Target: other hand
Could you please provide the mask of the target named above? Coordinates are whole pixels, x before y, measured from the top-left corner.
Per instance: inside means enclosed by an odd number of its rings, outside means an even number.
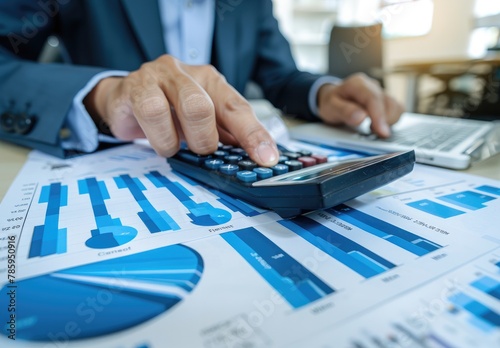
[[[344,124],[355,127],[362,123],[365,118],[371,117],[371,129],[377,135],[385,138],[391,136],[390,126],[398,121],[404,109],[395,99],[384,93],[377,81],[370,78],[364,74],[360,73],[351,76],[342,81],[340,85],[327,84],[321,87],[318,93],[318,105],[320,118],[325,122],[331,124]]]

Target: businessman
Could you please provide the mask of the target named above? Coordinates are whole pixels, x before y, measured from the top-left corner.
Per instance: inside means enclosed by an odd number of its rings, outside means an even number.
[[[214,151],[218,141],[240,144],[260,165],[271,165],[277,162],[277,149],[269,134],[258,121],[242,95],[248,81],[253,80],[261,87],[266,98],[283,111],[311,120],[322,120],[327,123],[357,125],[367,117],[371,118],[373,131],[382,136],[390,135],[389,126],[398,120],[403,110],[394,99],[385,94],[374,81],[363,75],[355,75],[342,81],[329,77],[298,71],[293,61],[288,44],[280,32],[272,11],[272,0],[19,0],[15,2],[0,1],[0,138],[64,157],[76,151],[91,152],[98,148],[100,140],[112,138],[126,141],[145,136],[161,156],[172,156],[178,149],[180,140],[184,138],[193,151],[204,154]],[[41,64],[36,61],[49,35],[57,35],[64,45],[64,63]]]

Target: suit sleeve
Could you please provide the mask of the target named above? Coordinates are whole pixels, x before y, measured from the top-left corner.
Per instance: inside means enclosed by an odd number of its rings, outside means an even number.
[[[312,112],[309,107],[309,93],[314,82],[322,76],[300,71],[299,71],[296,66],[292,56],[289,44],[279,30],[278,23],[273,15],[272,5],[272,1],[268,0],[263,0],[261,8],[262,9],[259,24],[259,31],[258,54],[256,65],[253,75],[253,79],[260,85],[263,90],[265,97],[276,106],[288,114],[295,115],[311,120],[317,120],[317,118]]]
[[[60,132],[75,96],[94,75],[105,70],[100,68],[77,66],[66,64],[41,64],[36,61],[49,35],[57,33],[57,6],[64,6],[55,1],[39,1],[19,0],[15,2],[0,1],[0,114],[2,118],[0,122],[0,139],[36,149],[61,157],[69,155],[61,146]],[[34,123],[29,129],[12,126],[12,123],[21,122],[28,116]]]

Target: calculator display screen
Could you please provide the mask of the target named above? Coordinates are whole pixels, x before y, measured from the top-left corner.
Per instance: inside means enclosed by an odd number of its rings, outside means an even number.
[[[323,168],[318,168],[312,172],[300,174],[277,180],[278,181],[306,181],[326,176],[339,175],[349,171],[350,170],[354,169],[353,162],[348,164],[338,164],[333,167]]]
[[[274,177],[269,179],[263,180],[253,183],[253,186],[260,186],[281,185],[297,183],[296,184],[314,181],[318,179],[340,175],[372,164],[380,161],[383,156],[377,156],[377,157],[357,159],[343,162],[331,162],[308,168],[308,170],[302,170],[296,173],[292,172]]]

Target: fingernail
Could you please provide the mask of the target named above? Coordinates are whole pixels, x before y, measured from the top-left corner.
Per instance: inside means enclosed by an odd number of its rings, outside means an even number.
[[[260,159],[262,165],[272,165],[276,162],[277,158],[277,151],[275,147],[273,146],[268,142],[261,142],[257,148],[256,152]]]

